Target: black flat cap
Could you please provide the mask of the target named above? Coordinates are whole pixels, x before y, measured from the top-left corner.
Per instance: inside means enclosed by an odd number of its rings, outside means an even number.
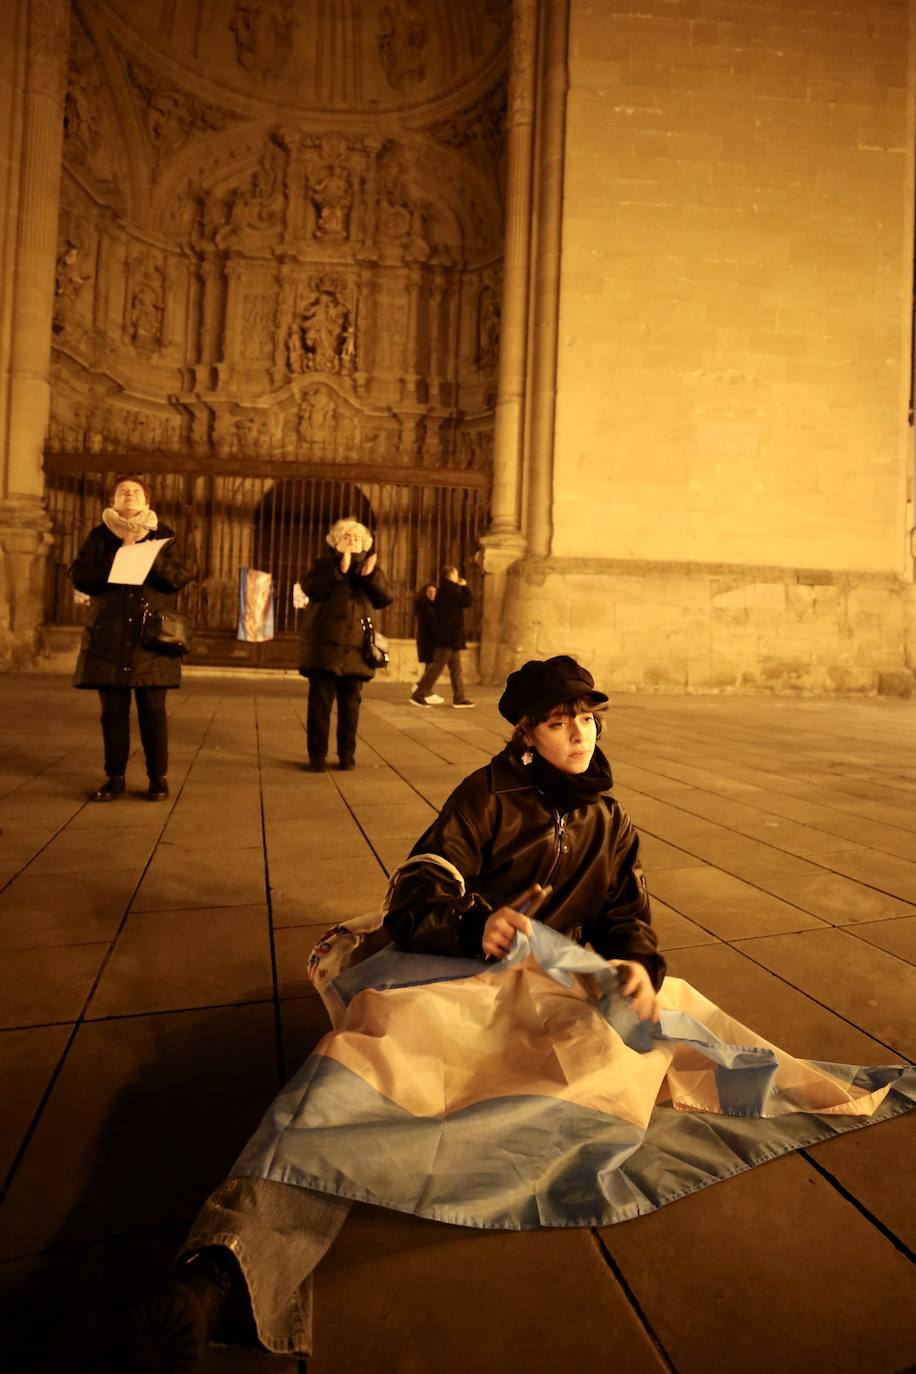
[[[546,660],[530,660],[519,669],[509,674],[505,689],[498,703],[499,712],[514,726],[524,716],[545,716],[561,703],[577,698],[585,698],[594,706],[608,701],[607,695],[595,689],[593,676],[570,656],[560,655]]]

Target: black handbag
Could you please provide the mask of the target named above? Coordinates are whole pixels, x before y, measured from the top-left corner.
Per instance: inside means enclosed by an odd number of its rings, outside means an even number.
[[[362,656],[367,665],[374,670],[386,668],[390,660],[389,646],[387,638],[374,628],[371,617],[367,616],[362,618],[361,622],[363,629]]]
[[[140,630],[140,642],[143,647],[168,657],[182,656],[190,652],[192,644],[192,632],[188,617],[180,611],[173,609],[155,609],[146,604],[143,609]]]

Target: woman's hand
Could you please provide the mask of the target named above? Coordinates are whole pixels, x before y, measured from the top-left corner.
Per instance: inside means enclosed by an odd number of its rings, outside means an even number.
[[[346,574],[349,570],[351,563],[351,551],[347,549],[342,552],[340,562],[340,570],[342,574]]]
[[[485,957],[501,958],[509,953],[516,930],[530,936],[532,927],[530,918],[525,914],[523,909],[534,901],[543,891],[539,883],[535,883],[521,895],[514,906],[502,906],[490,914],[484,927],[482,939],[482,946]]]
[[[362,576],[368,577],[374,572],[377,562],[377,554],[371,553],[364,562],[360,570]]]
[[[656,994],[645,967],[640,962],[624,960],[612,960],[608,961],[618,972],[620,992],[631,998],[633,1011],[642,1020],[659,1021],[660,1017]]]

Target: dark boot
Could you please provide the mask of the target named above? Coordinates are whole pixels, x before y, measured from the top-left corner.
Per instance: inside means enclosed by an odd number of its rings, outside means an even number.
[[[150,778],[147,795],[147,799],[151,801],[159,801],[168,798],[169,794],[168,784],[165,778]]]
[[[341,754],[339,757],[339,766],[341,770],[346,771],[353,770],[356,766],[356,761],[354,756],[349,754]]]
[[[204,1350],[231,1306],[239,1301],[244,1285],[232,1252],[223,1247],[209,1247],[177,1266],[170,1280],[152,1286],[137,1296],[123,1314],[111,1352],[111,1367],[115,1374],[189,1374],[197,1368]]]
[[[109,802],[122,795],[125,790],[125,778],[123,774],[119,775],[110,775],[105,783],[88,798],[94,802]]]
[[[327,765],[325,757],[321,756],[310,756],[309,762],[307,766],[307,771],[318,773],[322,773],[327,771]]]

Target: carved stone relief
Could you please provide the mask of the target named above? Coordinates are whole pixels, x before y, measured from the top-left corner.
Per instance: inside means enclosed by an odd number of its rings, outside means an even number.
[[[157,350],[162,342],[162,324],[164,309],[164,277],[161,265],[148,253],[143,253],[134,259],[130,267],[126,328],[129,339],[136,347],[146,350]]]
[[[477,300],[477,352],[476,361],[479,372],[490,373],[495,370],[498,362],[501,310],[500,301],[500,291],[498,281],[491,279],[484,279],[479,290]]]
[[[348,376],[353,370],[354,346],[354,329],[352,311],[345,299],[346,287],[342,281],[328,277],[310,279],[308,292],[301,302],[287,333],[287,362],[289,370],[294,375],[312,371],[325,372]]]
[[[269,361],[273,355],[275,323],[274,295],[263,292],[250,292],[245,294],[242,312],[242,335],[241,360],[246,363],[256,363]]]
[[[474,165],[488,167],[497,185],[502,189],[504,177],[505,128],[508,94],[504,78],[473,103],[465,107],[449,118],[430,125],[426,131],[437,142],[467,156]]]
[[[247,73],[262,82],[276,78],[287,65],[292,49],[292,37],[296,22],[292,0],[235,0],[229,27],[234,36],[236,60]]]
[[[123,448],[193,443],[205,454],[276,454],[330,460],[473,464],[484,461],[484,440],[461,437],[467,415],[482,434],[498,362],[500,282],[491,266],[499,257],[501,208],[497,188],[506,89],[502,83],[434,124],[408,121],[329,127],[326,114],[311,120],[252,116],[253,96],[244,110],[225,108],[173,82],[168,55],[146,62],[147,48],[117,49],[139,102],[154,161],[154,172],[131,220],[102,195],[102,172],[119,164],[111,159],[117,81],[107,82],[101,55],[112,51],[78,31],[72,43],[66,154],[86,200],[62,214],[54,323],[61,356],[84,369],[84,397],[60,393],[55,434],[81,432],[83,443]],[[418,0],[390,0],[373,8],[379,55],[390,89],[408,92],[420,85],[437,50],[433,7]],[[240,0],[221,9],[236,43],[227,60],[262,82],[288,53],[294,24],[307,25],[311,11],[287,0]],[[162,417],[143,396],[174,396],[174,427],[161,433]],[[103,376],[122,398],[115,407],[90,394]]]
[[[429,19],[423,0],[392,0],[381,9],[379,19],[378,49],[380,60],[389,84],[398,92],[410,91],[422,81],[426,74],[426,51],[428,39]]]
[[[237,117],[229,112],[206,104],[193,94],[183,91],[172,85],[135,59],[128,61],[128,70],[131,82],[144,102],[144,124],[153,149],[153,177],[158,176],[165,161],[180,150],[195,131],[199,133],[223,129]]]

